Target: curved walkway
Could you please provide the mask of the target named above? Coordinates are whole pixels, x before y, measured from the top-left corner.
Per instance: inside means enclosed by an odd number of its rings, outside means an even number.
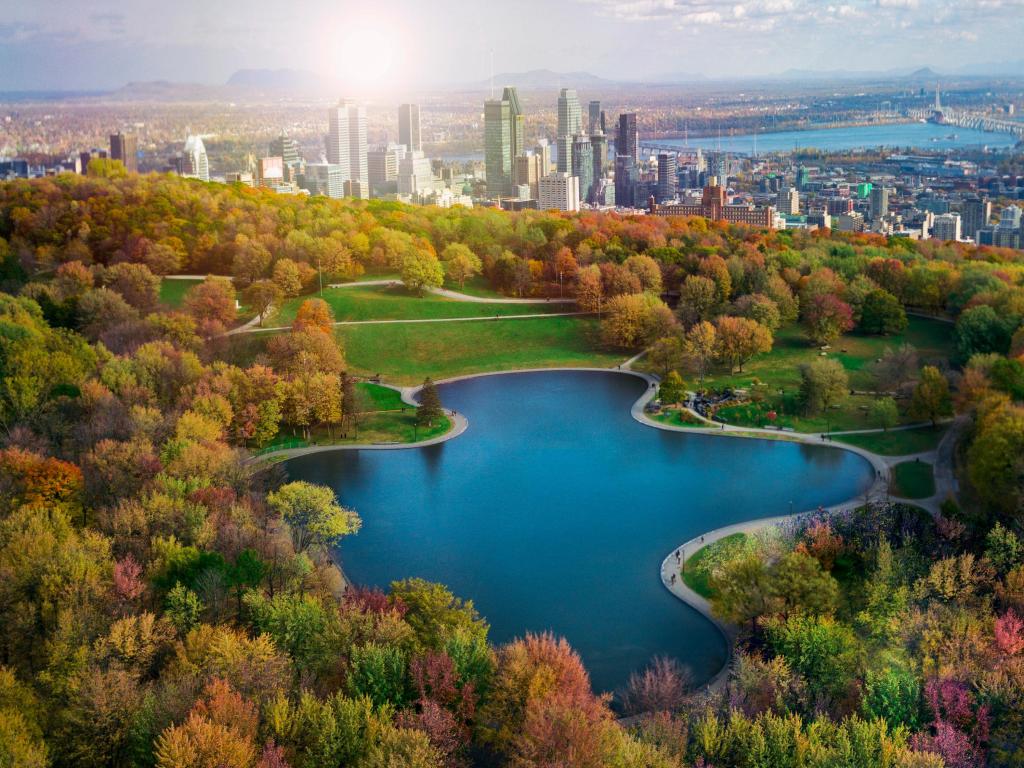
[[[569,298],[511,298],[507,297],[495,298],[476,296],[439,287],[428,287],[423,289],[432,294],[459,301],[474,303],[503,304],[548,304],[559,303],[568,304],[575,303],[575,299]],[[329,284],[329,288],[356,288],[370,286],[388,286],[395,287],[401,284],[401,280],[391,279],[380,279],[345,283]]]

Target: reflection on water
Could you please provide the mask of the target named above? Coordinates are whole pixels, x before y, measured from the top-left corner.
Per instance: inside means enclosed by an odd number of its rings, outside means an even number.
[[[458,596],[470,598],[492,625],[491,639],[500,643],[528,631],[550,630],[567,637],[586,662],[597,688],[613,690],[657,654],[674,656],[690,666],[698,680],[712,675],[724,661],[725,646],[713,626],[662,588],[658,573],[661,559],[679,543],[721,525],[788,512],[838,503],[856,495],[870,483],[872,471],[866,461],[845,451],[776,441],[730,439],[656,430],[636,423],[628,409],[646,386],[640,379],[619,374],[557,371],[465,380],[440,387],[444,403],[469,417],[470,428],[456,439],[424,449],[391,451],[353,451],[313,454],[287,463],[290,476],[333,485],[343,503],[358,510],[365,522],[360,533],[343,541],[340,553],[346,573],[358,582],[386,587],[394,579],[417,576],[448,584]]]

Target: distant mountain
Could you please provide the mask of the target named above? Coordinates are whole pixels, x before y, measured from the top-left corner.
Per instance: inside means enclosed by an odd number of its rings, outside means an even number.
[[[130,82],[121,88],[109,93],[105,97],[113,100],[186,102],[193,101],[206,101],[222,98],[226,95],[224,87],[192,83],[182,83],[166,81],[142,81],[140,82]]]
[[[533,90],[565,88],[595,88],[616,85],[613,81],[596,76],[586,72],[569,72],[561,73],[546,69],[538,69],[525,72],[496,74],[493,80],[496,90],[506,85],[515,86],[524,90]],[[482,82],[474,83],[472,87],[487,88],[491,85],[489,79]]]
[[[307,93],[333,91],[337,89],[337,83],[331,79],[310,71],[290,69],[241,69],[231,75],[226,84],[228,88],[262,91],[279,91]]]
[[[906,79],[916,81],[922,80],[933,81],[941,77],[941,75],[929,67],[924,67],[913,72],[906,76]]]

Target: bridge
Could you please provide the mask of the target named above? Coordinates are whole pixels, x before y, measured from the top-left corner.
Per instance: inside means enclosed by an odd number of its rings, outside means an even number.
[[[908,110],[907,116],[916,119],[924,119],[944,125],[996,133],[1007,133],[1024,139],[1024,122],[1009,120],[982,113],[943,108],[937,111],[933,110]]]
[[[735,151],[726,149],[720,150],[713,150],[705,148],[689,147],[682,147],[678,145],[661,144],[651,141],[640,141],[640,151],[641,157],[654,157],[662,153],[673,154],[679,157],[684,157],[696,159],[698,152],[702,152],[706,155],[710,153],[719,152],[726,153],[734,157],[747,157],[749,153]]]

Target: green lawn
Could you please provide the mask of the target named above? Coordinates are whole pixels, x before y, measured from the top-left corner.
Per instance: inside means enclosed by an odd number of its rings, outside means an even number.
[[[708,428],[710,425],[706,422],[695,417],[690,413],[684,409],[676,408],[670,408],[662,411],[656,414],[648,414],[648,418],[659,423],[675,426],[682,426],[692,428]]]
[[[414,408],[406,411],[383,411],[364,414],[359,417],[357,426],[348,430],[347,434],[341,435],[336,427],[332,437],[326,428],[315,430],[309,441],[291,434],[280,434],[270,443],[258,452],[262,454],[282,449],[307,447],[313,445],[344,445],[398,443],[410,443],[424,440],[444,434],[451,428],[451,422],[447,417],[443,417],[431,427],[417,427]]]
[[[610,367],[622,362],[622,354],[600,350],[596,343],[597,319],[581,317],[553,317],[508,321],[488,321],[430,324],[348,326],[338,329],[343,341],[346,358],[353,372],[365,375],[381,374],[388,381],[408,384],[421,383],[428,375],[436,380],[465,374],[533,367],[581,366]]]
[[[160,302],[166,306],[173,308],[180,308],[183,303],[185,295],[189,290],[203,281],[200,279],[181,279],[163,278],[161,282],[159,296]]]
[[[702,548],[685,561],[682,572],[683,581],[689,588],[706,599],[710,599],[713,595],[713,591],[710,586],[711,573],[718,563],[723,562],[738,553],[746,545],[747,533],[734,533]]]
[[[478,275],[466,281],[464,285],[460,287],[457,282],[449,280],[445,281],[444,287],[448,289],[469,295],[484,298],[509,298],[492,288],[488,280],[480,275]]]
[[[891,493],[896,496],[909,499],[922,499],[932,497],[935,493],[935,484],[932,464],[922,461],[909,461],[900,463],[893,467],[893,475],[891,489]]]
[[[356,386],[358,402],[361,398],[366,410],[379,411],[392,411],[412,407],[402,402],[400,393],[392,388],[383,386],[370,382],[359,382]]]
[[[765,399],[760,403],[751,403],[721,409],[718,414],[730,424],[759,427],[771,424],[804,432],[822,432],[826,430],[852,430],[872,427],[866,416],[873,397],[865,395],[851,396],[838,408],[817,416],[809,417],[802,414],[798,401],[800,366],[822,356],[820,349],[810,346],[800,326],[790,325],[778,331],[772,351],[748,362],[742,373],[717,372],[706,379],[706,386],[713,389],[734,388],[750,388],[756,381],[764,385]],[[886,348],[909,343],[917,348],[922,361],[946,359],[951,351],[951,339],[948,324],[924,318],[910,317],[907,331],[899,336],[882,337],[851,334],[841,337],[825,355],[840,361],[849,374],[851,388],[858,390],[874,389],[871,364],[881,356]],[[767,416],[770,411],[776,411],[774,423]],[[903,423],[911,420],[904,416]]]
[[[835,436],[835,441],[851,444],[882,455],[899,456],[920,453],[935,449],[940,441],[947,428],[941,427],[925,427],[917,429],[892,431],[869,434]]]
[[[420,297],[406,290],[403,285],[393,286],[377,286],[325,289],[323,297],[331,307],[337,321],[355,321],[385,319],[427,319],[465,317],[487,317],[568,311],[563,304],[496,304],[459,301],[427,293]],[[292,322],[301,303],[308,298],[317,298],[317,293],[286,301],[273,322],[278,325],[286,325]]]

